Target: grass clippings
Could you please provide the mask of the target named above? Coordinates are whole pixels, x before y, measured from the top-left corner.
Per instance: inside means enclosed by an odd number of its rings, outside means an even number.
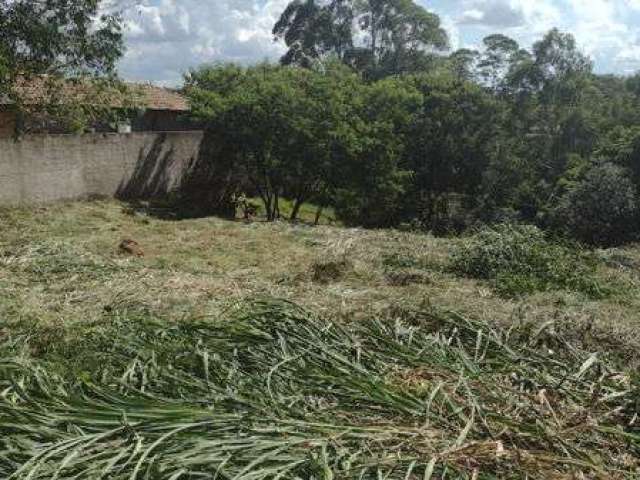
[[[0,367],[0,477],[13,479],[88,478],[132,479],[231,478],[239,480],[286,479],[463,479],[636,478],[640,473],[640,430],[637,419],[640,382],[596,357],[569,346],[552,354],[530,345],[512,333],[447,312],[405,312],[339,325],[283,301],[256,301],[222,318],[192,319],[176,325],[115,316],[112,325],[90,335],[74,354],[87,360],[62,372],[14,353],[17,338],[5,339]]]

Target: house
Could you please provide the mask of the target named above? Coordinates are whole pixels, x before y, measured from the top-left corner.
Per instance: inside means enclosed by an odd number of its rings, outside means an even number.
[[[199,130],[200,126],[189,119],[190,106],[187,99],[177,91],[146,84],[123,83],[122,88],[104,87],[96,83],[69,81],[54,81],[47,77],[39,77],[22,81],[16,90],[23,108],[18,109],[13,101],[7,98],[0,98],[0,138],[9,138],[14,136],[18,130],[29,133],[63,134],[77,132],[66,120],[74,119],[74,108],[81,104],[86,110],[99,109],[106,110],[97,116],[100,120],[89,122],[83,126],[85,131],[98,132],[150,132]]]

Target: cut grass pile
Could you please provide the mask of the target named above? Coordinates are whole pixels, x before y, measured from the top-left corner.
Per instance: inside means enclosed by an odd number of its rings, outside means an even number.
[[[595,298],[602,298],[608,294],[607,289],[596,277],[597,262],[593,255],[583,251],[576,245],[568,246],[547,239],[544,232],[532,225],[502,224],[484,228],[462,243],[452,255],[452,267],[453,271],[475,278],[489,280],[494,288],[501,294],[509,296],[529,294],[539,291],[557,290],[561,289],[580,292]]]
[[[28,336],[16,330],[5,334],[0,352],[0,477],[15,479],[231,479],[242,480],[285,479],[323,480],[336,479],[631,479],[640,476],[639,379],[612,367],[606,360],[583,351],[579,346],[543,327],[532,332],[514,328],[506,330],[448,312],[396,310],[363,320],[335,323],[284,301],[259,300],[217,318],[189,319],[179,323],[160,322],[144,308],[115,309],[107,322],[87,333],[83,341],[37,360],[30,357]]]

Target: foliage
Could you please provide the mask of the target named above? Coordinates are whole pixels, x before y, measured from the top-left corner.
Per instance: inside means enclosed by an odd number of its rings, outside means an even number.
[[[235,182],[231,189],[245,189],[261,198],[269,221],[280,217],[279,198],[293,198],[294,204],[290,219],[296,219],[303,202],[314,201],[322,206],[334,206],[346,213],[341,192],[355,193],[357,199],[365,199],[364,192],[377,198],[398,195],[405,175],[398,169],[398,152],[401,147],[396,125],[407,120],[405,105],[415,100],[411,92],[394,89],[395,85],[382,83],[367,86],[339,65],[329,74],[302,69],[264,66],[245,69],[234,66],[208,67],[192,72],[187,79],[187,90],[197,115],[208,120],[208,133],[218,153],[207,161],[224,158]],[[357,216],[362,206],[355,206],[355,214],[344,213],[346,219]],[[383,212],[370,221],[380,222]],[[356,202],[349,202],[349,209]]]
[[[612,129],[606,137],[602,139],[596,153],[597,157],[613,163],[623,168],[627,172],[631,173],[630,177],[637,190],[640,188],[640,127],[636,126],[626,127],[619,125]]]
[[[339,219],[347,225],[381,228],[411,224],[439,235],[457,234],[477,224],[505,220],[523,221],[547,228],[561,223],[563,231],[578,241],[607,245],[623,243],[639,236],[640,224],[632,219],[640,186],[639,153],[640,92],[638,79],[593,74],[592,61],[581,52],[572,35],[552,28],[529,51],[502,33],[486,36],[479,50],[461,49],[448,55],[432,55],[447,44],[437,18],[411,1],[296,0],[289,3],[273,30],[276,38],[284,39],[289,49],[280,67],[265,65],[248,68],[230,65],[203,67],[187,76],[187,89],[195,114],[209,124],[208,137],[215,150],[205,161],[207,174],[198,178],[224,178],[228,185],[223,191],[242,190],[262,198],[269,219],[279,218],[280,197],[294,200],[293,220],[306,201],[334,209]],[[630,170],[632,186],[624,180],[622,189],[610,198],[604,179],[584,179],[592,165],[609,162]]]
[[[464,208],[472,208],[473,198],[477,196],[482,174],[489,162],[492,140],[496,134],[496,125],[486,121],[497,114],[497,107],[491,96],[478,86],[471,83],[461,83],[449,75],[421,75],[405,79],[421,96],[421,102],[406,137],[404,157],[402,163],[405,169],[413,173],[413,180],[407,194],[402,199],[402,213],[397,218],[404,221],[418,220],[425,228],[443,233],[448,229],[439,227],[448,222],[452,207],[452,199],[457,195],[458,200],[468,201]]]
[[[87,118],[99,117],[106,112],[98,110],[100,95],[95,95],[90,105],[64,107],[60,104],[61,84],[66,79],[72,79],[76,82],[99,79],[97,90],[103,85],[119,86],[115,79],[116,64],[124,51],[121,18],[116,14],[101,13],[101,0],[50,0],[46,1],[18,0],[0,0],[0,96],[7,98],[20,110],[32,114],[47,115],[62,121],[72,116],[71,125]],[[37,106],[25,101],[22,87],[34,80],[40,82],[45,94]]]
[[[576,247],[567,246],[548,240],[539,228],[529,225],[501,224],[492,227],[486,227],[464,241],[452,254],[451,265],[452,270],[460,274],[474,278],[489,280],[500,293],[507,295],[518,295],[553,289],[563,289],[579,291],[591,296],[597,297],[606,293],[594,276],[595,268],[595,261]]]
[[[581,241],[595,245],[610,247],[631,241],[635,238],[638,230],[639,215],[636,190],[627,171],[609,162],[590,169],[580,181],[563,195],[552,214],[553,225],[558,229]]]
[[[281,62],[286,65],[293,64],[308,67],[323,61],[332,54],[370,79],[382,78],[386,76],[420,71],[433,62],[428,52],[446,48],[448,42],[445,30],[441,27],[439,17],[418,5],[412,0],[332,0],[325,2],[314,0],[293,0],[288,5],[273,29],[274,37],[285,40],[288,50]]]
[[[4,62],[13,75],[58,74],[108,74],[114,71],[116,62],[123,52],[122,35],[119,16],[115,15],[100,15],[100,0],[50,0],[46,2],[35,2],[26,0],[2,1],[0,6],[0,45]],[[99,19],[98,28],[92,28]]]
[[[398,206],[412,180],[412,173],[402,162],[412,123],[422,100],[420,93],[409,83],[400,79],[388,79],[361,87],[363,98],[359,112],[359,121],[354,153],[345,165],[344,173],[337,183],[335,202],[336,212],[346,223],[371,227],[393,226],[398,221]]]

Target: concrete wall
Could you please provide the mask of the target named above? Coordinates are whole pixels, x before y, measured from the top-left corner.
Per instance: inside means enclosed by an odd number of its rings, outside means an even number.
[[[18,141],[10,139],[0,139],[0,205],[13,205],[43,203],[69,199],[79,199],[94,196],[116,196],[124,198],[149,198],[158,197],[175,189],[180,183],[184,174],[198,156],[203,136],[203,132],[168,132],[162,133],[59,135],[29,135]]]

